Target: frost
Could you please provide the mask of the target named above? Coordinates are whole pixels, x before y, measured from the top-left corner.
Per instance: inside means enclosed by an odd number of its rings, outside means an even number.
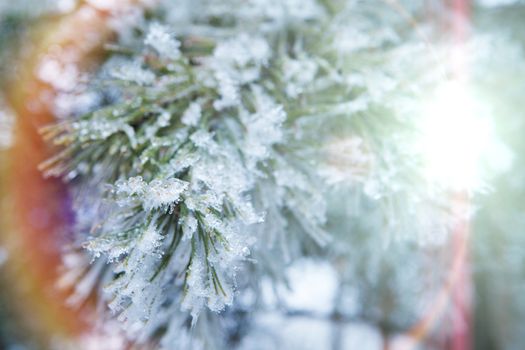
[[[284,79],[286,82],[286,92],[289,97],[294,98],[298,97],[310,83],[312,83],[318,70],[318,65],[312,59],[303,58],[299,59],[286,59],[283,67],[284,73]]]
[[[121,180],[116,183],[116,189],[117,195],[121,194],[129,196],[133,195],[142,194],[144,193],[146,188],[146,184],[141,176],[138,176],[130,178],[126,181]]]
[[[211,310],[217,312],[221,311],[227,306],[232,304],[233,300],[233,287],[231,282],[235,274],[236,266],[240,260],[243,260],[249,252],[245,238],[238,234],[229,224],[210,214],[206,214],[199,225],[204,225],[199,229],[206,230],[215,230],[221,233],[229,245],[217,244],[214,250],[197,250],[192,257],[191,264],[189,268],[186,284],[187,290],[182,301],[181,309],[190,311],[194,322],[205,304]]]
[[[122,132],[127,136],[132,148],[136,148],[137,141],[134,129],[128,124],[120,120],[108,120],[96,115],[92,120],[86,121],[77,121],[72,124],[72,128],[78,131],[78,138],[85,140],[90,140],[105,139],[114,134]]]
[[[225,71],[218,70],[215,75],[218,83],[218,90],[221,97],[219,100],[214,101],[214,108],[219,111],[225,108],[235,106],[239,101],[238,81],[237,83],[232,76]]]
[[[135,83],[141,85],[149,85],[153,83],[155,79],[155,74],[147,69],[144,69],[138,61],[130,62],[123,63],[117,67],[114,68],[110,73],[112,77],[122,80]]]
[[[188,189],[188,182],[173,178],[168,179],[156,179],[149,183],[145,191],[143,201],[145,210],[159,209],[157,208],[172,206],[180,200],[182,193]]]
[[[194,259],[188,269],[187,287],[190,292],[186,294],[182,302],[181,309],[191,311],[192,319],[196,319],[204,305],[204,300],[210,295],[203,276],[207,275],[205,271],[205,267],[201,259]]]
[[[233,292],[231,286],[228,284],[224,284],[219,292],[213,291],[209,294],[207,305],[211,311],[218,312],[223,311],[225,307],[231,305],[233,301]]]
[[[115,186],[115,192],[120,204],[124,206],[136,201],[141,202],[145,210],[150,211],[156,209],[171,208],[179,202],[183,193],[188,189],[188,182],[176,178],[160,179],[156,179],[147,184],[140,175],[125,180],[119,180]]]
[[[182,223],[183,227],[183,235],[182,239],[185,240],[190,240],[193,236],[195,233],[197,229],[197,219],[192,215],[188,215],[188,216],[184,218]]]
[[[170,125],[170,121],[171,117],[170,113],[166,111],[163,111],[159,114],[157,122],[154,124],[160,128],[165,127]]]
[[[198,154],[194,153],[188,153],[183,156],[172,159],[170,162],[171,171],[176,174],[193,166],[199,161],[200,157]]]
[[[252,64],[256,66],[266,65],[270,57],[270,49],[266,40],[260,37],[251,37],[246,34],[242,34],[234,38],[221,42],[215,49],[213,57],[214,57],[214,61],[226,65],[230,65],[238,68],[242,68]]]
[[[145,44],[150,46],[156,50],[160,55],[162,57],[174,60],[180,58],[180,42],[173,38],[170,34],[169,29],[165,26],[158,23],[154,23],[150,25],[148,32],[144,41]]]
[[[213,134],[203,130],[198,130],[190,136],[191,141],[198,147],[204,149],[213,154],[217,149],[217,145],[213,140]]]
[[[287,118],[282,106],[278,105],[268,96],[263,94],[259,89],[255,89],[256,109],[256,113],[242,116],[243,122],[246,128],[245,152],[251,157],[253,163],[255,163],[269,157],[269,150],[271,146],[282,141],[283,137],[282,124]]]
[[[202,112],[200,104],[196,102],[192,102],[189,106],[184,113],[181,118],[182,123],[189,126],[196,126],[198,123],[201,117]]]
[[[239,104],[239,86],[253,81],[259,77],[261,68],[267,64],[270,58],[270,49],[268,44],[265,39],[258,37],[251,37],[245,34],[242,34],[234,38],[219,43],[215,49],[210,64],[215,73],[219,94],[222,97],[214,102],[215,109],[219,110]]]
[[[145,254],[149,254],[155,251],[161,244],[163,238],[158,231],[155,226],[149,225],[144,231],[138,245],[138,249],[145,253]]]

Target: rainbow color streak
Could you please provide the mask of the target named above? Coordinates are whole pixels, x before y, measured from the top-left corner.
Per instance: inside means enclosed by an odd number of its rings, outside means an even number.
[[[90,330],[94,309],[88,305],[81,310],[75,310],[64,306],[67,291],[59,291],[56,285],[61,259],[61,250],[70,240],[71,225],[74,219],[66,187],[60,180],[43,177],[37,167],[56,151],[40,137],[39,129],[54,122],[53,107],[57,92],[52,83],[45,82],[37,75],[42,62],[50,59],[63,67],[72,65],[80,71],[89,69],[100,59],[102,46],[114,36],[108,24],[115,7],[137,6],[138,1],[123,0],[114,3],[112,8],[98,8],[89,2],[83,2],[73,10],[40,27],[33,37],[33,45],[22,59],[21,69],[16,80],[7,91],[8,101],[16,116],[14,143],[3,157],[6,161],[1,180],[3,197],[0,222],[2,243],[9,251],[9,261],[7,268],[7,276],[13,296],[13,301],[23,323],[44,338],[54,337],[73,338]]]

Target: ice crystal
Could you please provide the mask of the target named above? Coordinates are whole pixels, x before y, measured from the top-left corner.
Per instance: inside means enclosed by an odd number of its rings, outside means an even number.
[[[175,178],[162,180],[156,179],[151,182],[146,189],[143,200],[145,210],[150,210],[162,207],[177,205],[182,193],[188,188],[188,183]]]
[[[256,80],[259,76],[261,68],[267,64],[270,56],[270,50],[268,44],[263,38],[257,37],[251,37],[245,34],[242,34],[237,37],[219,43],[215,49],[213,56],[210,60],[210,64],[214,71],[220,96],[222,97],[214,102],[214,107],[218,110],[237,105],[239,101],[239,86]]]
[[[141,85],[149,85],[153,83],[155,76],[152,72],[143,68],[139,62],[126,62],[115,68],[111,73],[113,77],[123,80],[135,83]]]
[[[116,184],[116,190],[117,194],[122,194],[128,196],[130,196],[144,193],[146,188],[146,184],[141,176],[130,177],[127,181],[118,181]]]
[[[154,23],[150,25],[148,32],[144,41],[145,44],[150,46],[158,52],[160,56],[170,59],[178,59],[180,56],[180,43],[170,35],[169,30],[167,27],[158,23]]]
[[[286,92],[289,97],[294,98],[298,97],[310,83],[312,83],[319,68],[317,63],[314,60],[306,58],[302,58],[300,59],[287,59],[284,64],[284,79],[286,82]]]
[[[227,107],[231,107],[237,105],[239,99],[238,84],[232,76],[225,71],[217,70],[215,76],[217,80],[218,88],[221,98],[215,101],[214,102],[214,107],[219,111]]]
[[[251,63],[255,66],[265,65],[270,57],[270,49],[266,41],[260,37],[251,37],[246,34],[242,34],[234,38],[222,42],[215,48],[213,57],[216,64],[231,65],[238,68],[243,68],[248,67]]]
[[[181,118],[182,123],[189,126],[196,126],[198,123],[201,117],[202,112],[201,107],[199,103],[194,102],[188,107],[184,113]]]
[[[255,113],[252,114],[246,113],[240,116],[246,129],[245,143],[244,148],[246,154],[250,157],[249,160],[254,164],[269,157],[269,152],[272,146],[282,141],[283,137],[282,124],[286,118],[286,114],[282,106],[276,104],[270,97],[263,94],[259,89],[255,89]]]
[[[197,220],[194,216],[190,214],[182,220],[183,228],[183,235],[182,239],[185,240],[190,240],[193,236],[195,233],[197,229],[197,224],[198,224]]]

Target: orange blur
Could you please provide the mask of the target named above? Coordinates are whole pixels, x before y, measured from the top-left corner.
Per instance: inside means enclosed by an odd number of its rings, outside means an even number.
[[[73,214],[64,183],[57,179],[44,179],[37,167],[57,150],[41,139],[39,129],[54,122],[53,106],[58,93],[55,82],[42,80],[38,73],[44,60],[51,60],[63,68],[74,67],[79,73],[94,68],[101,57],[103,45],[114,37],[110,27],[111,13],[106,9],[97,8],[88,2],[83,2],[73,10],[41,26],[21,59],[20,70],[7,90],[8,103],[16,115],[15,132],[12,147],[7,151],[1,192],[3,196],[0,223],[2,229],[0,238],[9,251],[8,277],[15,303],[24,322],[41,334],[71,336],[78,335],[89,329],[88,314],[64,306],[65,292],[58,291],[55,285],[61,260],[61,250],[68,242]],[[140,1],[122,0],[112,10],[134,5]],[[57,73],[57,82],[64,77]]]

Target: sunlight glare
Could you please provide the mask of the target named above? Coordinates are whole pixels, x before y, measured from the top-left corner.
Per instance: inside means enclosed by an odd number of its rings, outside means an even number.
[[[432,180],[456,190],[467,190],[476,187],[480,180],[479,168],[480,159],[490,139],[492,129],[489,120],[483,117],[480,106],[472,96],[467,86],[459,82],[450,82],[440,87],[432,98],[423,105],[420,146],[425,161],[426,175]]]

